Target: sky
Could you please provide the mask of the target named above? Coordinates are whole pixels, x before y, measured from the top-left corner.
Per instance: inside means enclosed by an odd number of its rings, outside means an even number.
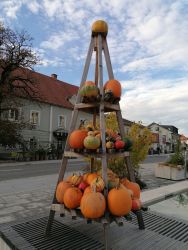
[[[132,121],[142,121],[143,125],[147,125],[153,122],[165,125],[174,125],[179,129],[179,133],[184,134],[188,136],[188,0],[105,0],[101,1],[95,0],[65,0],[0,0],[0,19],[4,24],[17,31],[26,30],[33,39],[33,49],[38,54],[41,59],[41,64],[35,68],[36,71],[49,76],[53,73],[58,74],[58,79],[79,86],[88,49],[91,36],[91,26],[93,22],[99,19],[105,20],[108,24],[109,30],[107,38],[108,45],[115,78],[121,82],[122,90],[122,95],[120,103],[123,117]],[[94,80],[94,69],[92,62],[87,80]],[[104,66],[104,83],[108,80],[105,70],[105,63]]]

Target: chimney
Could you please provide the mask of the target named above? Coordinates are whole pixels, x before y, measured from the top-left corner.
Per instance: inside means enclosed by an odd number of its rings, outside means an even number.
[[[57,79],[57,74],[53,74],[55,73],[51,74],[51,77]]]

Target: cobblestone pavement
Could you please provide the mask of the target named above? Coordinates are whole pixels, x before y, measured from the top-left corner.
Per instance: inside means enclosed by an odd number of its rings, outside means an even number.
[[[9,222],[27,218],[31,217],[48,215],[49,210],[53,196],[54,190],[58,176],[56,175],[50,175],[34,177],[22,179],[17,179],[5,181],[0,181],[0,224]],[[160,179],[154,177],[154,168],[155,164],[142,164],[140,171],[141,176],[143,181],[145,181],[148,186],[148,189],[159,187],[163,185],[167,185],[175,182],[170,180]],[[69,172],[68,175],[72,174]]]

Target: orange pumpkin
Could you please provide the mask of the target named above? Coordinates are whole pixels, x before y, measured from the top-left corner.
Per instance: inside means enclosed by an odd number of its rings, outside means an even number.
[[[100,132],[99,130],[95,130],[93,131],[95,136],[101,133]]]
[[[126,188],[126,186],[130,181],[126,178],[122,178],[120,181],[120,183],[124,185]]]
[[[80,207],[82,213],[86,218],[97,219],[95,218],[100,218],[104,213],[106,208],[106,204],[104,196],[101,193],[97,192],[91,192],[84,195],[81,200]]]
[[[75,186],[77,186],[81,183],[83,179],[81,175],[79,175],[73,174],[70,180],[71,184]]]
[[[130,181],[126,181],[121,184],[125,185],[126,188],[132,190],[133,194],[133,198],[135,198],[139,199],[140,197],[140,186],[136,183]]]
[[[88,193],[93,192],[93,188],[92,190],[91,186],[90,186],[86,187],[86,189],[84,191],[84,195]]]
[[[66,207],[72,209],[77,208],[80,204],[80,202],[82,197],[82,193],[80,189],[76,187],[70,187],[72,188],[68,188],[65,192],[64,197],[64,203]]]
[[[72,174],[71,176],[67,176],[66,181],[67,182],[71,183]]]
[[[100,33],[101,33],[105,35],[107,35],[108,31],[108,26],[106,22],[102,20],[99,20],[95,21],[92,25],[92,34],[94,35]]]
[[[112,79],[114,80],[110,80],[105,83],[104,88],[105,92],[111,91],[112,92],[114,97],[116,98],[120,98],[121,96],[121,85],[118,80]]]
[[[87,183],[87,178],[90,173],[85,173],[83,176],[83,181]]]
[[[103,180],[99,175],[98,177],[97,177],[92,181],[90,185],[93,190],[97,189],[95,190],[98,192],[102,192],[105,186],[105,184]]]
[[[84,140],[87,135],[88,130],[87,132],[87,130],[83,130],[77,129],[79,130],[74,130],[70,135],[68,141],[71,148],[76,149],[82,149],[84,146]]]
[[[126,215],[131,211],[132,205],[132,200],[130,195],[128,191],[124,188],[120,188],[122,187],[118,188],[114,188],[109,191],[107,199],[108,199],[108,208],[111,214],[118,216],[122,216]]]
[[[64,203],[64,196],[65,192],[67,189],[72,187],[73,186],[69,183],[65,181],[63,181],[59,182],[59,183],[56,190],[56,198],[59,203]]]
[[[87,178],[87,181],[86,181],[89,186],[93,180],[97,177],[99,176],[95,173],[90,173]]]

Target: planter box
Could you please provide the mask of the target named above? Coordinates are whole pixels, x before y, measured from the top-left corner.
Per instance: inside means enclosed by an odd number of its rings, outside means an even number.
[[[166,165],[159,163],[155,168],[155,176],[157,177],[173,180],[181,180],[186,179],[187,175],[185,177],[185,168],[183,166],[179,165],[178,164],[177,168]]]

